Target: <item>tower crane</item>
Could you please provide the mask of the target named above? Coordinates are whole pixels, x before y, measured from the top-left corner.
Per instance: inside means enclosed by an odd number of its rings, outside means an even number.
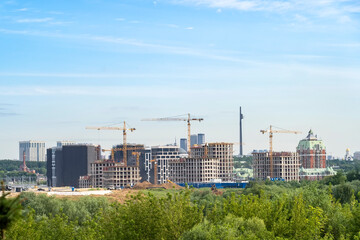
[[[190,153],[190,142],[191,130],[191,126],[190,122],[193,121],[198,121],[200,122],[204,120],[203,118],[191,118],[190,113],[186,114],[188,115],[187,118],[170,117],[162,118],[142,119],[144,120],[142,121],[185,121],[187,122],[188,130],[187,147],[187,151],[189,155]]]
[[[298,131],[292,131],[283,129],[281,130],[273,130],[273,127],[275,126],[270,125],[270,128],[266,130],[260,130],[260,131],[262,134],[269,133],[269,150],[270,168],[270,178],[273,178],[273,133],[290,133],[299,134],[302,132]]]
[[[102,149],[102,152],[109,151],[111,152],[111,160],[114,161],[115,161],[115,152],[118,151],[124,151],[124,148],[114,148],[110,149]],[[139,167],[139,158],[141,153],[139,152],[132,152],[132,155],[136,155],[137,163],[136,163],[137,165],[135,166]],[[126,150],[139,150],[139,148],[137,147],[127,147]],[[127,166],[127,160],[126,163],[124,158],[124,160],[124,166]]]
[[[123,153],[125,167],[127,164],[127,147],[126,143],[127,137],[127,131],[131,131],[132,132],[136,130],[135,128],[126,128],[126,123],[124,120],[123,124],[124,124],[123,128],[119,127],[86,127],[86,129],[101,130],[122,130],[123,132]]]

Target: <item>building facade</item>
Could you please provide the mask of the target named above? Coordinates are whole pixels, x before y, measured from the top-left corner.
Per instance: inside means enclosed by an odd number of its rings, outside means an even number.
[[[260,150],[261,151],[253,151],[252,156],[253,154],[253,174],[255,179],[265,180],[267,179],[272,180],[295,181],[299,181],[299,169],[300,165],[298,155],[297,153],[289,152],[273,152],[272,156],[273,162],[273,171],[271,175],[270,162],[270,156],[268,151],[264,151]]]
[[[205,144],[205,134],[200,133],[196,136],[198,136],[197,144],[200,145]]]
[[[198,144],[198,136],[195,134],[194,134],[190,136],[190,147],[194,147],[193,146]]]
[[[310,130],[306,138],[301,140],[298,145],[297,148],[297,153],[298,153],[301,166],[306,169],[311,168],[326,168],[326,150],[325,145],[324,145],[322,140],[321,140],[316,137],[318,136],[313,134],[312,130]]]
[[[329,176],[336,175],[336,171],[331,167],[323,168],[310,168],[306,169],[302,167],[300,167],[299,172],[299,176],[300,180],[309,180],[311,181],[320,180],[327,176]]]
[[[169,161],[170,180],[177,183],[184,183],[205,182],[210,182],[215,179],[219,179],[220,159],[202,158],[181,158],[179,159]]]
[[[187,139],[185,138],[181,138],[180,141],[180,148],[186,151],[187,151]]]
[[[198,158],[219,159],[219,174],[218,178],[224,182],[233,181],[233,176],[234,178],[233,171],[234,164],[233,157],[233,143],[227,143],[221,142],[223,143],[208,143],[192,147],[190,157],[193,158]]]
[[[45,143],[40,141],[35,141],[29,140],[31,141],[20,141],[19,144],[19,161],[23,160],[23,156],[25,152],[25,161],[41,162],[45,162],[46,161],[45,152],[46,151],[45,147]]]
[[[51,148],[47,150],[47,167],[49,171],[51,165],[51,171],[47,172],[48,181],[48,185],[54,187],[68,186],[79,187],[79,182],[80,176],[86,176],[90,174],[91,164],[97,160],[99,148],[93,145],[88,145],[83,144],[79,145],[66,145],[59,148]]]

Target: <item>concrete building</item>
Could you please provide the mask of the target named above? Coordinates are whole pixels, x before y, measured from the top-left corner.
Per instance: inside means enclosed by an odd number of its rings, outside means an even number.
[[[166,183],[169,178],[169,161],[179,159],[182,157],[188,156],[187,155],[186,151],[177,146],[169,145],[167,146],[156,146],[152,147],[145,152],[145,168],[147,172],[147,181],[154,183],[154,175],[155,173],[154,168],[156,162],[157,168],[156,172],[157,178],[156,184]]]
[[[196,136],[198,136],[197,144],[200,145],[205,144],[205,134],[200,133]]]
[[[46,161],[45,152],[46,151],[45,147],[45,143],[40,141],[35,141],[29,140],[31,141],[20,141],[19,144],[19,160],[22,161],[24,153],[25,153],[25,161],[41,162],[45,162]]]
[[[187,139],[185,138],[181,138],[180,141],[180,148],[186,151],[187,151]]]
[[[62,148],[52,147],[54,148],[51,148],[47,149],[47,182],[48,186],[53,187],[57,187],[64,186],[63,179],[63,167],[62,152]]]
[[[204,182],[221,181],[226,182],[233,181],[233,143],[208,143],[210,144],[197,145],[191,148],[191,152],[190,157],[184,155],[180,155],[180,158],[171,159],[168,163],[169,169],[169,177],[171,181],[179,183],[190,182]]]
[[[253,173],[255,179],[265,180],[267,179],[273,180],[294,181],[299,181],[299,169],[300,165],[298,155],[297,153],[289,152],[273,152],[273,170],[272,179],[271,179],[270,166],[270,159],[269,152],[260,150],[261,151],[253,151],[252,156],[253,154]]]
[[[354,155],[353,159],[360,160],[360,151],[356,151],[355,153],[354,151]]]
[[[194,134],[190,136],[190,145],[191,147],[198,144],[198,136],[195,134]]]
[[[195,158],[200,159],[198,158],[219,159],[219,167],[218,178],[225,182],[233,181],[233,168],[234,164],[233,159],[233,143],[208,143],[201,145],[195,146],[191,148],[191,158]]]
[[[60,148],[63,146],[70,145],[75,145],[76,143],[72,141],[57,141],[57,147]]]
[[[322,140],[318,139],[316,134],[314,135],[312,130],[310,130],[306,138],[301,140],[298,145],[297,148],[297,152],[299,156],[299,160],[302,167],[306,169],[311,168],[326,168],[326,148]]]
[[[88,145],[82,144],[80,145],[67,145],[60,148],[52,148],[47,150],[47,165],[49,170],[51,165],[51,171],[47,172],[48,181],[48,185],[54,187],[68,186],[79,187],[79,180],[80,176],[86,176],[90,174],[91,163],[97,161],[99,148],[93,145]]]
[[[182,158],[169,161],[170,176],[170,180],[174,182],[181,183],[206,182],[210,182],[215,179],[219,179],[220,159],[202,158]]]

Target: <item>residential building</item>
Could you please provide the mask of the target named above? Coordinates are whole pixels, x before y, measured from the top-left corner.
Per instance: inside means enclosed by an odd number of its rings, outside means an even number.
[[[170,160],[169,162],[170,180],[179,183],[210,182],[215,179],[219,179],[219,171],[220,161],[219,159],[203,158],[180,158],[178,159]]]
[[[271,175],[270,162],[270,156],[268,151],[261,151],[263,150],[258,151],[254,150],[252,154],[253,156],[253,170],[254,178],[257,179],[264,180],[268,179],[272,180],[295,181],[299,181],[299,169],[300,165],[298,155],[297,153],[289,152],[272,152],[272,163],[273,169]]]
[[[301,140],[298,145],[297,148],[297,152],[299,156],[299,160],[302,167],[306,169],[309,168],[326,168],[326,148],[322,140],[318,139],[317,135],[314,135],[312,130],[310,130],[306,138]]]
[[[23,160],[23,156],[25,152],[25,161],[41,162],[45,162],[46,161],[45,154],[45,143],[40,141],[35,141],[32,140],[28,141],[20,141],[19,144],[19,161]]]
[[[208,143],[201,145],[195,146],[191,148],[191,155],[190,153],[191,158],[202,158],[215,159],[219,159],[219,165],[218,178],[224,182],[233,181],[233,168],[234,164],[233,157],[233,143],[226,143],[223,142],[219,143]]]
[[[170,145],[165,146],[159,146],[151,147],[151,149],[147,149],[145,153],[145,167],[147,174],[147,178],[146,180],[152,183],[159,184],[166,183],[169,178],[169,164],[168,166],[169,161],[174,160],[187,156],[186,151],[176,146]],[[157,182],[155,182],[154,174],[156,173]],[[155,166],[158,168],[154,171]]]
[[[48,176],[48,185],[53,187],[68,186],[79,187],[79,180],[80,176],[86,176],[90,174],[91,163],[97,161],[99,148],[93,145],[77,144],[79,145],[66,145],[59,148],[52,148],[47,150],[47,162],[48,170],[50,170],[51,165],[51,171],[48,171],[47,176]]]
[[[57,147],[60,148],[63,146],[69,145],[73,145],[77,144],[73,141],[57,141]]]

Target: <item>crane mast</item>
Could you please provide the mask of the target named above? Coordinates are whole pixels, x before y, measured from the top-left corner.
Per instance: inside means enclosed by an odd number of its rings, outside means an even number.
[[[123,153],[124,165],[127,166],[127,131],[131,131],[132,132],[136,130],[135,128],[126,128],[126,123],[124,120],[123,125],[124,123],[123,128],[117,127],[86,127],[86,129],[101,130],[122,130],[123,132],[123,147],[122,149]]]
[[[262,134],[269,133],[269,150],[270,174],[270,178],[273,178],[273,133],[291,133],[298,134],[302,133],[299,131],[281,130],[273,130],[273,126],[271,125],[270,124],[270,128],[266,130],[260,130],[260,131]]]

